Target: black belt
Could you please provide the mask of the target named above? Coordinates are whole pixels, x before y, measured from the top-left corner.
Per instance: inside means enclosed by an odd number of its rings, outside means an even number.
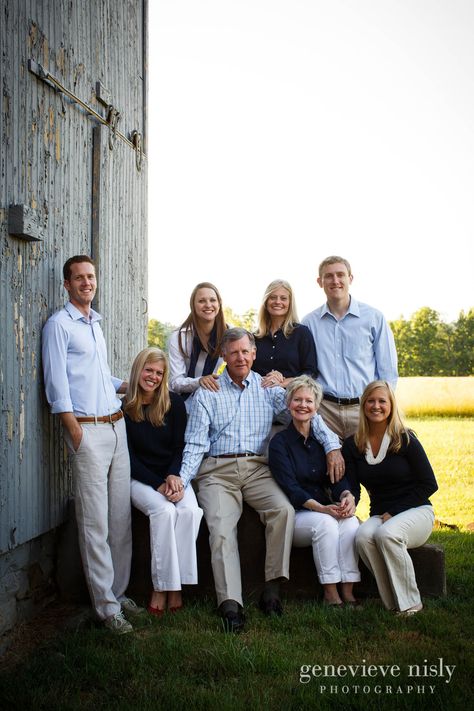
[[[360,404],[360,398],[339,398],[329,394],[324,394],[322,399],[332,402],[336,403],[339,405],[347,406],[351,405]]]
[[[251,452],[245,452],[243,453],[233,453],[219,454],[214,457],[217,458],[232,458],[251,457],[255,457],[262,456],[262,455]]]

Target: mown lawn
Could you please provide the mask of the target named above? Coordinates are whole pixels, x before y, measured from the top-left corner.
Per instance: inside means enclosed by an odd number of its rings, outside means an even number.
[[[425,600],[425,611],[414,617],[403,620],[384,610],[377,599],[368,601],[362,610],[329,610],[317,602],[286,601],[284,617],[272,621],[263,617],[253,604],[246,607],[247,629],[241,636],[224,636],[212,600],[188,602],[183,612],[157,620],[145,615],[135,625],[135,633],[118,639],[91,622],[55,637],[20,663],[0,670],[0,710],[84,710],[145,711],[159,709],[208,711],[338,709],[468,709],[472,702],[472,680],[474,673],[473,570],[474,536],[465,529],[473,517],[474,481],[474,419],[435,419],[409,420],[429,455],[441,489],[432,499],[439,521],[458,525],[462,531],[436,530],[430,540],[445,547],[448,591],[447,598]],[[453,673],[448,679],[447,665]]]
[[[471,685],[474,672],[472,601],[474,594],[472,567],[474,538],[470,533],[436,532],[432,538],[445,546],[448,570],[448,598],[426,600],[424,613],[404,620],[382,609],[377,600],[369,601],[362,610],[329,610],[318,603],[287,601],[283,618],[266,620],[253,605],[247,607],[247,631],[239,636],[223,635],[212,601],[189,603],[181,613],[156,620],[144,615],[133,634],[118,639],[103,629],[90,625],[62,634],[15,668],[0,671],[1,709],[71,710],[98,709],[128,710],[185,709],[229,711],[244,709],[448,709],[470,708],[472,696]],[[447,665],[453,674],[448,679]]]

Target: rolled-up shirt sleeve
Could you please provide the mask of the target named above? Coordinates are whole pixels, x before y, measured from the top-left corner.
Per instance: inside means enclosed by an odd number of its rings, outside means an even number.
[[[42,354],[44,378],[46,395],[52,413],[73,412],[73,408],[67,371],[67,351],[69,338],[68,333],[59,322],[47,321],[43,329],[42,338]]]
[[[168,346],[169,352],[169,385],[171,390],[177,393],[193,393],[200,385],[200,377],[187,377],[187,366],[186,361],[179,347],[179,337],[185,338],[184,334],[174,330],[170,337]],[[186,341],[186,347],[192,347],[192,342]]]
[[[198,471],[205,453],[209,452],[210,444],[210,437],[211,417],[206,405],[200,398],[201,392],[198,392],[193,401],[186,428],[185,435],[185,444],[180,474],[182,480],[185,487],[195,477]]]
[[[381,315],[379,327],[375,335],[373,344],[375,360],[375,378],[388,381],[393,388],[395,388],[398,380],[398,368],[396,347],[393,334],[388,323],[385,318]]]
[[[316,414],[312,419],[311,424],[313,436],[323,447],[326,454],[327,454],[331,451],[342,448],[341,446],[338,435],[333,432],[325,423],[320,415]]]

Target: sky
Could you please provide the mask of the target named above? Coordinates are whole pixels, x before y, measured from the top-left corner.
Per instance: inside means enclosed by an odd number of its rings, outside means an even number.
[[[259,307],[267,284],[280,277],[292,284],[300,318],[324,302],[324,294],[316,283],[318,263],[331,254],[344,256],[352,264],[354,297],[382,310],[388,319],[409,318],[419,307],[430,306],[449,322],[474,305],[474,3],[470,0],[149,0],[149,317],[178,326],[189,313],[189,295],[200,280],[216,284],[226,305],[239,315]]]

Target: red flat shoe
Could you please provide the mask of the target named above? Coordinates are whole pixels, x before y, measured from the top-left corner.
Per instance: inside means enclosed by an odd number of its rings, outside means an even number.
[[[165,613],[165,609],[161,609],[156,607],[151,606],[153,605],[148,605],[147,610],[150,614],[158,617],[162,617]]]

